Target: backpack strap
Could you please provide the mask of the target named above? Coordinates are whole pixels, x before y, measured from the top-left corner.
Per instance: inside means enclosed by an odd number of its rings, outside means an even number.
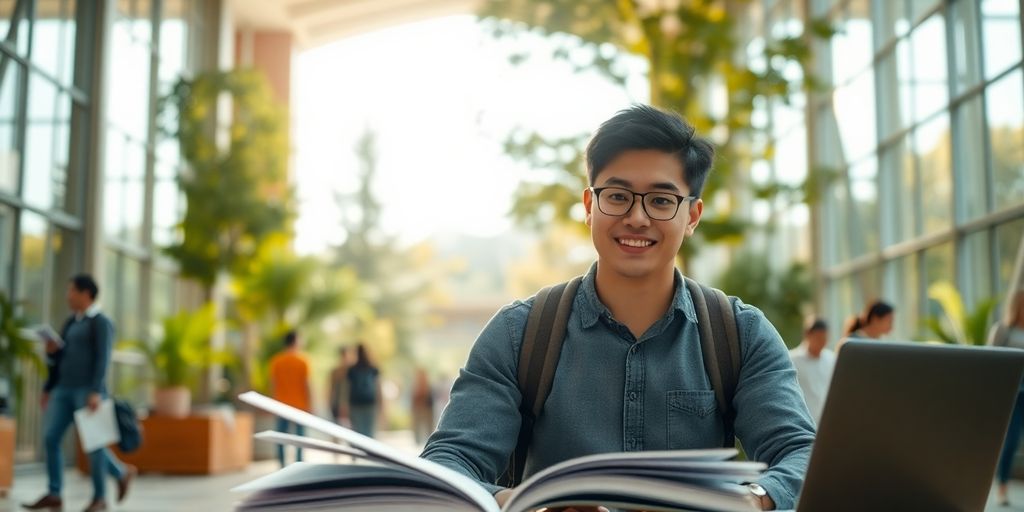
[[[741,358],[735,317],[732,306],[727,296],[720,290],[702,285],[687,277],[685,281],[691,296],[697,316],[704,365],[714,390],[717,404],[723,418],[723,447],[735,447],[735,436],[734,427],[735,411],[731,405],[737,387]]]
[[[573,302],[582,277],[578,276],[569,281],[542,289],[536,296],[528,317],[521,347],[518,365],[518,386],[522,394],[520,407],[521,423],[517,444],[510,458],[509,465],[505,472],[498,480],[498,484],[508,487],[513,487],[521,483],[528,451],[532,438],[534,423],[541,412],[551,388],[560,355]]]

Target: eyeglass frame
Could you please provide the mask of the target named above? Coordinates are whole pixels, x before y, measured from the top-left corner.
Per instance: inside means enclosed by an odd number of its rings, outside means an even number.
[[[692,201],[698,198],[697,196],[686,196],[664,191],[653,191],[642,193],[638,192],[619,186],[608,186],[604,187],[588,187],[594,195],[595,201],[599,210],[605,215],[616,217],[623,217],[629,215],[635,205],[637,195],[641,200],[641,207],[644,213],[649,219],[659,221],[669,221],[674,219],[682,205],[684,200],[691,202],[688,206],[692,205]],[[631,193],[631,203],[626,209],[624,213],[616,215],[607,213],[601,208],[599,199],[601,192],[610,189],[616,189]],[[678,199],[676,210],[670,217],[664,219],[656,218],[649,213],[646,207],[645,197],[650,194],[658,194],[674,196]]]

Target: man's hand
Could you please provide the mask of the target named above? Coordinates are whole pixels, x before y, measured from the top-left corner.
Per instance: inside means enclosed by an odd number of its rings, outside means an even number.
[[[48,404],[49,400],[49,392],[43,392],[40,398],[40,403],[41,409],[45,410]]]
[[[88,407],[91,412],[95,412],[100,404],[101,398],[99,393],[92,392],[88,395],[87,402]]]
[[[45,345],[45,350],[47,354],[53,354],[60,350],[60,348],[56,341],[52,339],[47,339]]]
[[[539,509],[539,511],[546,512],[608,512],[608,509],[604,507],[562,507],[558,508],[545,508]],[[494,496],[499,506],[504,506],[511,495],[514,489],[503,489],[495,494]]]

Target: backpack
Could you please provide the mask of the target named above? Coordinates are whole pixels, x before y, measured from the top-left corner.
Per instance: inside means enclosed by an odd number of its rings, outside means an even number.
[[[142,443],[142,427],[136,415],[135,409],[126,401],[122,399],[114,399],[114,411],[120,436],[120,440],[117,446],[121,452],[126,453],[132,452],[138,449]]]
[[[507,487],[513,487],[521,483],[535,420],[541,413],[552,384],[573,303],[582,278],[578,276],[569,281],[542,289],[536,296],[528,317],[519,356],[518,375],[518,386],[522,394],[520,409],[522,421],[516,447],[511,455],[507,468],[495,483]],[[737,383],[741,356],[734,312],[728,297],[720,290],[702,285],[687,277],[683,277],[696,311],[704,366],[712,385],[724,426],[723,447],[735,447],[733,398]]]
[[[351,405],[372,405],[376,403],[377,388],[376,383],[376,371],[373,367],[367,366],[352,366],[348,372],[348,377],[350,385],[349,401]]]

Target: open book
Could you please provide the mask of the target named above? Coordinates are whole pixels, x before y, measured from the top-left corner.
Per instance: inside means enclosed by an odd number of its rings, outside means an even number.
[[[539,472],[518,486],[503,508],[499,507],[490,493],[470,478],[430,461],[413,456],[333,423],[254,392],[240,395],[241,400],[273,414],[341,440],[344,444],[275,432],[262,432],[255,436],[266,441],[352,456],[355,462],[343,464],[316,464],[296,463],[233,489],[248,494],[235,509],[241,511],[339,510],[522,512],[542,507],[595,505],[653,511],[678,510],[739,511],[759,510],[747,500],[748,492],[737,483],[756,480],[765,468],[762,463],[731,461],[737,453],[734,449],[632,452],[591,455],[566,461]]]

